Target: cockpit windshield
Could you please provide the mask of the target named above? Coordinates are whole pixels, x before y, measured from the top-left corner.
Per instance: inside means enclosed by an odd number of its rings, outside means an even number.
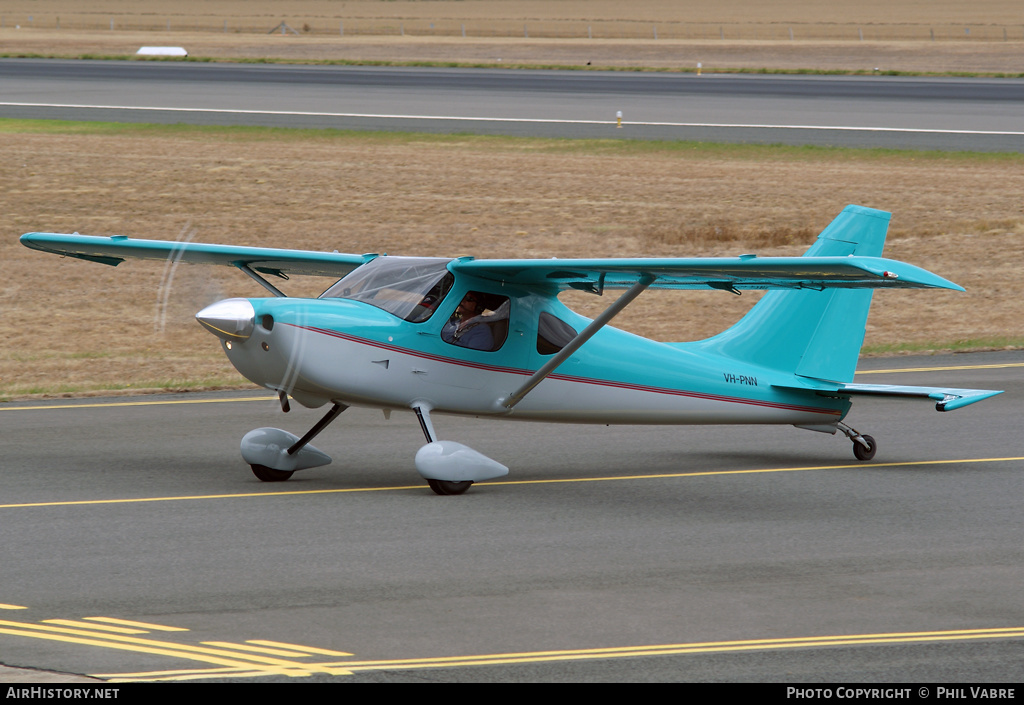
[[[382,256],[374,259],[354,270],[325,291],[319,298],[341,298],[364,302],[382,309],[410,322],[422,322],[428,320],[451,287],[455,277],[446,269],[450,259]]]

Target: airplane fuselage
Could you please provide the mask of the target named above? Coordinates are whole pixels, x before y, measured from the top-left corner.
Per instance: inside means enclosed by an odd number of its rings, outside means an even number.
[[[408,409],[422,403],[435,412],[557,422],[619,424],[835,424],[849,409],[848,399],[780,389],[772,385],[794,386],[792,374],[693,350],[691,344],[657,342],[606,326],[511,410],[501,403],[551,357],[538,351],[538,315],[545,310],[579,330],[590,322],[547,294],[502,290],[511,300],[507,339],[497,351],[474,350],[446,343],[439,334],[461,293],[454,289],[430,319],[414,324],[363,302],[340,299],[251,299],[256,323],[249,339],[224,343],[226,354],[239,372],[258,385],[287,393],[300,403],[314,408],[330,402],[389,409]],[[462,289],[481,286],[481,282],[460,282]]]

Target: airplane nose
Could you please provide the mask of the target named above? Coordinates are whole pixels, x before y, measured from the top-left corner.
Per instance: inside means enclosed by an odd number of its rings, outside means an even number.
[[[239,341],[247,339],[253,331],[255,322],[255,311],[249,300],[242,298],[233,298],[220,301],[205,308],[196,314],[197,321],[205,328],[221,339],[227,341]]]

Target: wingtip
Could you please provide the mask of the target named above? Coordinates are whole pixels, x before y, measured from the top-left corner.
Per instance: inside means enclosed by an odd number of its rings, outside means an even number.
[[[1003,390],[962,390],[968,392],[961,395],[950,395],[936,403],[936,410],[942,412],[952,411],[967,406],[1003,393]]]
[[[965,288],[932,272],[912,264],[892,260],[884,261],[884,267],[880,270],[876,269],[872,272],[881,278],[893,281],[898,285],[926,288],[936,288],[964,292]]]
[[[24,246],[28,247],[31,249],[40,249],[40,243],[47,233],[35,232],[24,233],[19,239],[19,242]]]
[[[953,282],[933,273],[929,272],[928,273],[933,281],[925,282],[926,286],[931,286],[935,288],[941,288],[961,292],[966,292],[965,288]]]

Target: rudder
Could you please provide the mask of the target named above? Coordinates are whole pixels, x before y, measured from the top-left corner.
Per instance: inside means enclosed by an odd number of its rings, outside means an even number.
[[[804,290],[771,290],[736,324],[722,333],[699,343],[703,350],[764,366],[792,372],[798,375],[840,382],[852,381],[864,336],[873,290],[831,288],[822,291]],[[891,213],[850,204],[825,228],[804,256],[881,256]]]

